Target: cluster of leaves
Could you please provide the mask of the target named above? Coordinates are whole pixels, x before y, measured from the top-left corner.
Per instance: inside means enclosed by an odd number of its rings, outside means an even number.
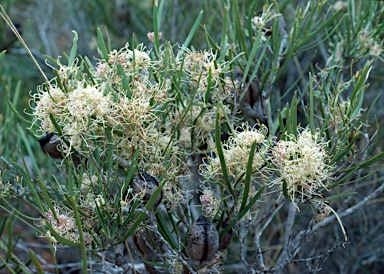
[[[46,237],[52,244],[81,247],[83,271],[88,271],[87,253],[104,254],[102,264],[110,262],[128,271],[135,263],[122,260],[121,246],[131,235],[147,269],[170,269],[175,272],[197,270],[187,249],[186,237],[195,220],[202,214],[209,218],[222,239],[234,233],[243,252],[246,248],[246,239],[255,244],[247,252],[258,252],[257,261],[247,258],[242,251],[240,259],[247,269],[275,271],[289,264],[314,233],[316,225],[330,220],[330,211],[339,217],[328,202],[350,196],[354,192],[345,192],[342,186],[349,183],[358,170],[369,167],[383,158],[383,153],[366,159],[367,151],[371,143],[366,122],[373,108],[363,109],[363,101],[369,75],[374,59],[367,61],[366,57],[381,57],[378,34],[369,32],[383,26],[371,23],[372,30],[357,24],[346,33],[335,33],[339,25],[354,19],[355,13],[345,13],[346,6],[339,9],[327,8],[326,1],[297,8],[294,23],[288,28],[277,4],[265,5],[261,13],[256,13],[256,4],[250,6],[247,16],[241,16],[237,1],[231,1],[224,7],[221,37],[217,42],[204,27],[208,47],[199,52],[188,45],[199,27],[201,12],[182,46],[160,43],[159,27],[165,1],[155,1],[153,8],[154,51],[147,51],[143,45],[133,43],[118,50],[109,50],[99,30],[98,45],[101,56],[95,65],[86,57],[76,57],[78,39],[76,32],[72,50],[67,59],[67,65],[55,60],[55,78],[44,83],[32,97],[33,121],[23,120],[35,135],[54,133],[60,143],[64,175],[56,177],[44,175],[36,168],[37,178],[28,173],[26,164],[11,163],[20,175],[14,185],[8,183],[4,174],[0,186],[3,209],[21,219],[27,218],[10,201],[16,197],[39,213],[33,226],[39,236]],[[292,220],[288,218],[282,251],[277,260],[264,262],[262,251],[263,234],[286,201],[292,202],[295,210],[308,203],[316,210],[304,233],[289,243]],[[301,54],[331,38],[329,50],[323,69],[313,69],[308,78],[300,74],[294,82],[307,81],[299,90],[279,93],[276,86],[287,74],[292,63]],[[365,39],[358,47],[340,52],[341,38],[358,36]],[[155,187],[148,197],[149,187],[137,188],[133,185],[149,175],[157,178]],[[364,64],[356,70],[351,66],[352,75],[345,74],[348,54]],[[211,256],[208,262],[197,264],[209,268],[218,268],[220,258]],[[222,264],[232,263],[232,258],[225,258],[225,251],[220,251]],[[14,260],[25,273],[28,267],[19,261]],[[40,269],[37,259],[31,254],[33,264]],[[284,97],[290,97],[289,104],[284,106]],[[74,156],[80,159],[80,165],[73,163]],[[8,258],[15,258],[8,247]],[[9,99],[9,109],[15,109]],[[288,255],[289,245],[294,247]],[[1,231],[7,226],[4,220]],[[245,236],[240,228],[246,228]]]

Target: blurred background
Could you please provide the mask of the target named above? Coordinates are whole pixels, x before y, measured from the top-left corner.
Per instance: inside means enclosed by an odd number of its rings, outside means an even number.
[[[2,0],[1,3],[21,33],[25,41],[49,78],[53,77],[52,68],[54,64],[48,57],[55,59],[69,53],[73,42],[73,29],[79,34],[78,55],[87,56],[94,64],[99,56],[97,48],[97,28],[101,29],[110,49],[119,49],[127,43],[143,43],[149,50],[154,47],[146,35],[153,30],[153,0],[108,0]],[[30,95],[36,92],[36,88],[44,79],[21,44],[14,37],[3,20],[0,20],[0,50],[8,50],[0,64],[0,158],[0,169],[4,170],[5,163],[10,160],[21,163],[23,154],[28,166],[41,169],[41,175],[59,172],[55,165],[41,153],[37,138],[27,131],[20,118],[12,112],[5,98],[9,93],[9,99],[24,117],[28,118],[32,111],[29,107]],[[349,236],[350,244],[344,249],[336,249],[323,266],[323,273],[384,273],[384,224],[382,216],[384,215],[384,195],[380,194],[355,213],[342,219]],[[172,44],[183,43],[198,15],[203,10],[201,25],[205,27],[215,42],[220,40],[225,1],[221,0],[199,0],[191,1],[169,0],[165,3],[160,29],[162,33],[162,42],[168,41]],[[293,60],[286,71],[277,82],[275,90],[299,89],[306,83],[308,72],[317,67],[323,68],[331,47],[330,41],[320,42],[315,46],[297,53],[297,60],[301,65],[302,71],[297,71],[297,65]],[[369,108],[376,96],[381,95],[371,114],[370,124],[372,131],[379,129],[368,153],[374,155],[383,151],[384,125],[384,69],[382,55],[373,65],[363,108]],[[356,204],[383,183],[384,173],[382,169],[359,182],[359,186],[354,189],[359,194],[348,198],[351,205]],[[288,31],[294,22],[294,12],[298,6],[305,8],[307,1],[288,1],[277,1],[281,12],[284,16]],[[14,232],[29,248],[36,247],[42,244],[35,234],[19,224],[15,224]],[[327,243],[335,240],[329,238],[327,231],[340,230],[336,223],[319,232],[317,245],[308,246],[305,250],[310,254],[313,249],[323,249],[327,255]],[[205,32],[200,27],[189,45],[199,50],[207,47]],[[306,273],[309,269],[298,264],[283,271],[286,273]],[[238,0],[239,9],[245,16],[253,0]],[[378,3],[377,20],[383,22],[383,4]],[[370,174],[374,169],[380,169],[383,163],[378,163],[369,170],[364,170],[359,176]],[[328,1],[326,5],[330,7],[347,2],[338,1]],[[382,26],[378,35],[383,47],[384,32]],[[276,240],[272,234],[269,240],[271,249]],[[269,1],[258,1],[259,10]],[[40,253],[49,263],[51,259],[48,254]],[[357,62],[353,70],[363,67]],[[6,214],[0,208],[0,218]],[[355,1],[361,3],[382,1]],[[227,273],[236,273],[235,267]],[[361,64],[366,61],[369,57],[361,59]],[[302,75],[301,81],[296,80]],[[354,56],[344,56],[352,59]]]

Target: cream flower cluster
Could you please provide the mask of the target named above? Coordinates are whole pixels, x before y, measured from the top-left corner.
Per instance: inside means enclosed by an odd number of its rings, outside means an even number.
[[[203,215],[208,218],[213,218],[217,213],[220,209],[220,202],[214,195],[213,189],[212,189],[208,187],[203,190],[203,191],[199,198],[202,206]]]
[[[115,209],[113,205],[114,201],[113,199],[105,199],[105,195],[101,194],[100,189],[100,182],[97,176],[85,173],[83,173],[81,181],[82,181],[80,190],[79,199],[77,199],[77,205],[81,212],[79,216],[82,224],[81,229],[86,245],[96,244],[95,237],[99,237],[95,231],[95,227],[97,227],[99,212],[108,212],[108,214],[113,213]],[[40,220],[40,226],[46,226],[48,222],[53,230],[62,237],[75,243],[80,242],[79,233],[79,227],[76,223],[73,210],[65,206],[55,205],[54,208],[55,214],[49,209]],[[46,234],[43,236],[54,244],[58,244],[60,241],[55,238],[54,234],[47,230]],[[102,193],[107,193],[106,191]]]
[[[229,69],[225,62],[219,62],[216,55],[211,51],[201,51],[195,52],[185,48],[182,56],[179,56],[179,62],[178,67],[182,69],[185,80],[188,84],[197,89],[197,95],[204,97],[210,86],[211,99],[215,102],[221,100],[225,100],[233,95],[228,92],[228,87],[226,88],[221,86],[221,82],[225,82],[226,78],[222,75]]]
[[[297,200],[302,202],[306,199],[319,194],[318,190],[321,188],[326,188],[326,180],[330,178],[332,168],[327,163],[329,159],[327,152],[327,143],[322,141],[318,132],[312,134],[309,128],[307,128],[298,133],[298,137],[289,136],[289,140],[279,140],[272,149],[272,155],[271,159],[279,176],[278,178],[272,181],[271,185],[278,185],[281,190],[285,181],[287,188],[287,193],[290,199],[295,202]]]
[[[58,207],[54,207],[55,214],[50,210],[47,211],[44,216],[45,218],[41,220],[42,224],[49,223],[54,231],[62,237],[67,239],[73,242],[79,242],[79,235],[77,226],[75,220],[73,216],[73,211],[68,209],[64,211]],[[58,242],[55,237],[51,234],[49,230],[48,230],[45,237],[53,243],[57,244]]]
[[[92,75],[84,73],[80,75],[81,68],[77,66],[77,62],[73,62],[72,68],[60,64],[58,71],[59,78],[52,80],[49,84],[44,84],[38,88],[38,92],[33,96],[34,106],[34,123],[40,125],[41,134],[57,132],[60,128],[64,140],[63,149],[67,156],[74,150],[79,151],[85,143],[87,148],[81,151],[82,155],[97,150],[106,151],[109,145],[114,145],[117,156],[129,160],[134,154],[136,150],[140,150],[139,165],[143,168],[159,165],[163,159],[164,150],[168,144],[159,147],[158,144],[169,141],[170,132],[160,123],[159,109],[165,104],[173,101],[172,96],[168,96],[170,89],[170,81],[164,78],[156,79],[148,71],[155,70],[160,63],[151,59],[142,45],[131,51],[127,46],[118,51],[114,50],[108,56],[108,60],[100,59]],[[106,129],[112,134],[112,142],[106,138]],[[153,175],[160,175],[161,171],[156,170]]]
[[[35,112],[35,120],[41,120],[41,132],[51,133],[56,131],[54,121],[58,123],[62,128],[64,135],[67,136],[70,144],[69,151],[73,148],[78,150],[82,144],[82,140],[91,129],[93,135],[102,134],[102,125],[106,124],[108,115],[113,112],[113,107],[112,100],[110,95],[104,95],[97,87],[89,86],[82,82],[78,82],[75,88],[67,93],[53,83],[50,84],[48,91],[45,91],[46,86],[41,86],[39,92],[33,97],[36,103]]]
[[[361,30],[358,36],[358,44],[360,47],[362,51],[367,50],[369,51],[369,55],[374,56],[380,56],[384,53],[383,52],[382,42],[375,41],[375,40],[376,39],[372,38],[374,31],[369,32],[368,30]]]
[[[259,129],[243,124],[243,130],[235,133],[235,135],[229,137],[228,141],[223,144],[223,152],[226,165],[228,172],[234,179],[236,181],[241,178],[245,179],[245,175],[247,168],[252,144],[256,143],[257,147],[255,153],[252,164],[252,173],[260,177],[263,166],[265,163],[265,156],[268,150],[267,130],[265,126],[263,126]],[[205,164],[201,165],[200,170],[203,176],[207,178],[217,178],[223,175],[221,164],[216,150],[215,155],[208,158]]]
[[[333,168],[328,164],[330,160],[327,151],[327,142],[324,142],[318,132],[312,133],[309,128],[304,129],[299,127],[297,137],[293,136],[287,136],[286,140],[272,141],[267,135],[267,129],[263,126],[258,129],[244,124],[242,130],[229,137],[229,138],[223,145],[223,154],[230,181],[235,183],[244,181],[250,155],[251,146],[256,143],[256,148],[251,169],[252,173],[251,180],[254,183],[260,180],[268,181],[269,187],[277,186],[282,196],[285,183],[287,192],[288,198],[296,204],[298,202],[305,202],[315,196],[321,196],[321,190],[327,188],[327,182],[331,177]],[[205,161],[200,167],[200,172],[209,182],[219,182],[223,180],[223,172],[219,156],[216,149],[212,156],[208,156]],[[253,196],[256,190],[254,184],[251,184],[250,195]]]
[[[216,55],[211,51],[193,51],[183,47],[177,57],[177,65],[174,69],[182,72],[181,82],[188,92],[183,99],[183,103],[178,105],[173,120],[178,121],[183,117],[180,132],[180,145],[185,149],[196,151],[211,151],[214,143],[212,133],[214,133],[216,116],[218,112],[220,118],[219,123],[222,124],[225,120],[225,114],[231,114],[230,105],[225,103],[233,101],[234,93],[234,85],[230,78],[223,75],[227,71],[228,67],[225,62],[219,62]],[[215,107],[217,102],[226,102],[219,108]],[[193,102],[192,106],[187,108],[191,100]],[[190,98],[193,93],[196,93],[194,98]]]

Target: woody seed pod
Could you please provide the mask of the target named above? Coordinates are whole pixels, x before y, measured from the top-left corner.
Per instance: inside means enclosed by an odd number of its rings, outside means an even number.
[[[60,140],[58,136],[52,133],[49,133],[44,136],[38,140],[40,144],[40,146],[43,152],[51,157],[51,158],[56,159],[63,159],[63,156],[61,151],[62,149],[63,144],[62,140]],[[76,167],[77,167],[81,164],[81,160],[79,156],[75,153],[71,154],[71,158],[75,166]]]
[[[223,250],[228,249],[226,248],[230,245],[232,238],[232,233],[233,235],[232,228],[229,231],[221,237],[219,243],[219,250]],[[228,226],[228,224],[227,222],[223,222],[221,226],[223,231],[227,226]]]
[[[210,263],[217,251],[219,246],[219,236],[218,232],[216,228],[207,218],[202,215],[197,220],[190,228],[187,238],[188,242],[187,246],[191,264],[194,270],[197,270],[207,266]]]
[[[243,114],[246,121],[253,125],[258,121],[262,123],[266,123],[267,115],[266,116],[267,111],[264,108],[261,96],[260,87],[257,80],[253,80],[250,84],[247,78],[244,85],[239,84],[239,95],[244,94],[243,98],[240,102],[240,109]],[[237,76],[237,82],[241,84],[242,75]]]
[[[145,172],[143,172],[135,177],[132,182],[131,185],[134,194],[137,194],[142,197],[142,200],[145,205],[150,199],[153,194],[159,185],[159,183],[158,179]],[[155,206],[157,206],[161,201],[162,197],[162,193],[160,193],[160,194],[157,201],[156,200]]]

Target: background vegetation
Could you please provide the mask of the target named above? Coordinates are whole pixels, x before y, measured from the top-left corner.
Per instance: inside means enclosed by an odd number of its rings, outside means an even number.
[[[25,41],[49,79],[55,78],[54,69],[59,67],[55,60],[59,55],[66,64],[74,41],[73,30],[78,33],[77,56],[87,56],[90,64],[96,66],[102,47],[98,27],[104,38],[107,51],[141,43],[154,54],[168,41],[176,54],[182,44],[197,51],[211,49],[217,53],[218,61],[232,61],[227,73],[234,81],[239,74],[244,84],[251,83],[250,78],[257,79],[261,90],[268,90],[270,102],[266,122],[270,136],[284,139],[284,129],[289,130],[297,113],[297,124],[319,128],[333,146],[332,160],[337,166],[334,176],[340,176],[323,193],[329,204],[338,214],[349,238],[346,242],[340,224],[332,213],[317,226],[313,219],[320,214],[309,203],[301,205],[299,213],[286,194],[280,201],[270,188],[263,189],[265,194],[249,211],[264,212],[266,217],[258,216],[253,221],[236,223],[230,246],[221,255],[222,265],[210,270],[226,273],[262,272],[303,273],[310,271],[322,273],[381,273],[384,269],[384,224],[381,219],[384,207],[382,159],[384,131],[383,86],[383,70],[384,4],[380,1],[194,1],[162,0],[158,9],[153,1],[141,0],[92,1],[6,0],[1,3],[14,23],[20,24],[20,30]],[[12,108],[27,120],[32,121],[31,97],[45,80],[19,42],[10,34],[5,21],[0,21],[0,50],[8,50],[0,62],[0,112],[0,170],[1,174],[0,205],[0,273],[46,273],[79,273],[86,268],[102,272],[123,271],[124,267],[115,268],[116,260],[108,257],[110,252],[116,256],[116,249],[103,250],[94,248],[93,252],[84,251],[86,247],[55,247],[41,235],[43,230],[40,226],[41,212],[34,211],[38,200],[45,202],[47,198],[32,193],[44,190],[58,201],[67,199],[54,186],[67,185],[74,170],[51,159],[41,151],[37,135]],[[183,214],[190,215],[184,226],[191,227],[199,215],[192,206],[199,201],[192,201],[173,212],[161,205],[156,216],[157,223],[171,225],[167,220]],[[325,113],[332,107],[340,109],[341,102],[352,101],[337,140],[332,138],[331,121]],[[258,41],[266,34],[255,30],[252,18],[266,14],[273,16],[272,10],[283,15],[286,26],[286,44],[281,20],[270,19],[268,42]],[[185,234],[160,229],[162,237],[172,235],[181,241],[179,249],[169,247],[186,260]],[[132,254],[122,253],[125,258],[132,256],[136,266],[132,271],[144,272],[149,269],[132,249]],[[169,260],[158,264],[156,271],[179,271]],[[146,35],[157,27],[163,33],[160,41],[151,42]],[[191,164],[192,179],[203,178],[192,169],[197,167]],[[254,234],[263,231],[258,248]],[[13,186],[10,194],[4,191],[7,182]],[[128,237],[127,246],[133,246],[132,239]],[[257,258],[260,254],[263,258],[264,267]],[[243,113],[239,118],[247,121],[247,115]],[[212,136],[218,133],[217,123]],[[100,212],[100,220],[106,217]],[[131,216],[133,221],[141,217]]]

